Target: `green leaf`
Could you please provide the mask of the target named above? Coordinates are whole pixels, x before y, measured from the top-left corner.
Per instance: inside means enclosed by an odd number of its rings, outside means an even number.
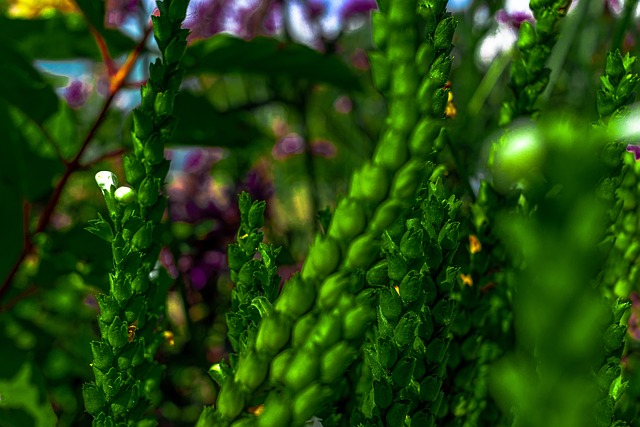
[[[30,64],[29,60],[11,46],[6,40],[0,39],[0,55],[2,59],[0,66],[0,99],[4,99],[11,105],[15,106],[36,123],[41,124],[58,110],[59,100],[51,86],[45,80],[41,74]]]
[[[98,213],[99,219],[93,219],[89,221],[90,225],[84,229],[90,232],[110,243],[113,238],[113,231],[109,223],[106,221],[104,219],[100,213]]]
[[[0,39],[3,39],[22,53],[31,57],[46,60],[58,60],[84,58],[101,61],[102,57],[94,39],[83,19],[79,16],[58,14],[46,19],[12,19],[0,15]],[[136,43],[118,31],[100,29],[112,55],[116,55],[131,50]]]
[[[304,80],[314,83],[326,83],[348,91],[361,90],[361,84],[350,68],[335,55],[325,55],[304,45],[292,43],[286,43],[273,38],[257,37],[248,41],[225,34],[219,34],[211,38],[192,45],[186,51],[183,63],[188,74],[215,73],[219,74],[238,73],[253,75],[280,76],[293,80]]]
[[[51,405],[48,401],[42,377],[37,370],[35,365],[28,357],[26,361],[24,352],[16,348],[8,338],[2,337],[3,344],[0,350],[0,358],[3,362],[0,368],[0,395],[2,399],[0,403],[0,418],[3,427],[18,427],[26,425],[38,427],[46,427],[56,425],[57,419]]]
[[[174,107],[174,114],[178,119],[179,124],[176,129],[170,146],[180,145],[191,146],[195,145],[237,148],[247,147],[261,138],[262,134],[256,127],[252,117],[247,112],[221,112],[215,109],[211,103],[205,98],[194,95],[187,92],[181,92],[176,97]]]

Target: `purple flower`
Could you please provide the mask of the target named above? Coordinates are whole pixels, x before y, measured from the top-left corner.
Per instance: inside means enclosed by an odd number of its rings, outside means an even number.
[[[228,0],[196,0],[189,3],[187,16],[183,23],[183,28],[187,28],[191,31],[187,39],[190,40],[207,38],[224,30],[224,23],[226,8]]]
[[[107,0],[105,18],[105,26],[108,28],[116,28],[121,26],[128,17],[134,14],[138,9],[140,5],[140,0]]]
[[[291,133],[279,140],[274,146],[272,152],[273,157],[277,159],[282,160],[292,156],[304,152],[304,141],[299,135],[295,133]]]
[[[369,12],[372,10],[377,10],[378,8],[377,4],[375,0],[346,0],[340,7],[339,11],[339,15],[342,20],[346,20],[350,18],[355,15],[364,14]]]
[[[315,155],[321,157],[328,158],[333,158],[336,154],[337,150],[334,144],[328,141],[324,140],[318,140],[311,143],[311,152]]]
[[[90,86],[86,84],[79,80],[73,80],[63,91],[63,95],[65,99],[70,107],[76,109],[81,107],[87,101],[90,90]]]
[[[208,172],[213,164],[222,159],[224,153],[224,149],[213,147],[215,148],[201,148],[195,149],[186,155],[184,165],[184,172],[189,173],[199,173]]]
[[[334,107],[336,111],[343,114],[347,114],[351,112],[353,104],[351,100],[348,96],[341,96],[336,99],[334,103]]]
[[[510,12],[503,9],[498,11],[496,15],[496,18],[499,23],[506,25],[516,30],[518,30],[520,26],[524,21],[528,21],[532,24],[535,20],[530,10],[531,9],[522,10],[518,10]]]
[[[634,157],[634,158],[636,161],[640,160],[640,146],[631,144],[630,144],[626,146],[626,151],[633,153]]]

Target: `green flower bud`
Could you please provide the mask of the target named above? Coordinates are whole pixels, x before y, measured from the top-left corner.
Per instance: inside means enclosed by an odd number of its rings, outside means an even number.
[[[373,39],[375,46],[379,49],[384,49],[386,45],[386,41],[388,36],[388,26],[386,20],[386,16],[378,11],[372,11],[371,13],[372,23]]]
[[[270,381],[275,382],[279,382],[284,383],[284,377],[293,358],[295,351],[292,347],[284,350],[277,355],[275,357],[271,363],[270,372],[269,370]]]
[[[125,155],[123,159],[124,163],[125,176],[128,182],[135,187],[137,187],[143,179],[146,173],[143,165],[135,156],[131,155]]]
[[[437,51],[443,51],[447,53],[451,51],[452,47],[451,43],[457,24],[456,20],[453,16],[449,16],[438,23],[435,31],[434,38],[434,46]]]
[[[373,380],[373,389],[374,401],[377,407],[381,409],[385,409],[390,406],[393,400],[393,392],[392,387],[390,381],[387,377],[383,377],[379,380]]]
[[[97,184],[105,197],[109,196],[115,190],[118,185],[118,180],[116,175],[109,171],[101,171],[95,174],[95,179]]]
[[[99,319],[108,324],[111,324],[117,315],[118,315],[120,306],[112,297],[104,294],[101,294],[96,297],[100,310]]]
[[[354,270],[358,268],[367,269],[376,259],[379,252],[379,242],[372,236],[368,234],[364,234],[353,241],[347,250],[347,253],[345,259],[345,266],[347,270]]]
[[[240,359],[235,374],[235,381],[245,388],[246,393],[251,393],[265,380],[269,365],[266,355],[256,352],[253,348],[240,355]]]
[[[412,60],[412,62],[405,64],[399,64],[393,68],[391,79],[391,88],[394,96],[415,96],[419,80],[417,72]],[[413,54],[413,49],[411,49],[411,53]],[[402,47],[398,48],[402,50]]]
[[[129,187],[123,186],[117,188],[115,192],[115,200],[119,202],[121,205],[125,206],[135,202],[136,196],[135,191]]]
[[[91,341],[91,347],[93,358],[93,366],[94,366],[102,370],[108,370],[112,366],[114,358],[113,352],[110,346],[103,342],[99,341]]]
[[[155,89],[150,85],[146,84],[141,87],[141,108],[147,111],[153,109],[156,93]]]
[[[169,41],[172,34],[171,26],[169,21],[163,17],[155,16],[152,15],[151,17],[153,25],[154,35],[159,47],[162,49],[166,47]]]
[[[252,203],[252,204],[249,210],[248,217],[248,222],[250,229],[257,229],[261,228],[264,224],[264,214],[266,206],[266,201],[256,201]]]
[[[126,321],[120,321],[120,317],[116,317],[111,325],[109,326],[107,336],[110,345],[116,349],[119,349],[125,346],[128,342],[128,326]]]
[[[608,393],[614,380],[620,376],[621,372],[620,359],[616,357],[612,357],[608,359],[606,364],[602,366],[597,375],[596,380],[601,392]]]
[[[408,200],[388,199],[380,204],[377,209],[376,209],[369,225],[369,231],[373,234],[378,234],[390,228],[397,219],[408,206]]]
[[[314,348],[327,348],[339,341],[342,336],[342,318],[336,311],[331,313],[322,315],[318,320],[308,339],[306,344]]]
[[[293,425],[301,425],[315,414],[319,410],[321,409],[323,403],[330,394],[329,390],[318,383],[315,383],[310,385],[302,391],[296,395],[293,401]]]
[[[431,66],[435,58],[435,50],[432,43],[426,42],[420,43],[420,45],[416,54],[415,61],[418,70],[428,70]]]
[[[372,75],[373,81],[376,87],[382,92],[386,91],[389,86],[390,80],[390,66],[388,60],[385,56],[378,52],[370,52],[369,55],[369,61],[371,64]]]
[[[429,70],[429,77],[433,82],[434,86],[441,87],[445,85],[449,79],[450,71],[451,71],[452,59],[449,55],[439,55],[432,64]]]
[[[410,152],[414,155],[424,158],[433,151],[433,143],[438,136],[442,128],[442,122],[429,117],[425,117],[417,125],[414,130],[409,143]]]
[[[317,321],[317,316],[315,312],[311,311],[305,315],[300,318],[295,324],[293,329],[292,338],[292,347],[297,348],[302,347],[306,342],[311,332]]]
[[[82,388],[82,393],[86,409],[91,415],[96,416],[103,411],[106,404],[105,397],[101,389],[94,384],[84,384]]]
[[[406,29],[409,24],[412,24],[415,19],[415,3],[413,2],[397,1],[388,3],[388,10],[387,14],[389,23],[397,29]]]
[[[291,326],[291,321],[285,316],[278,312],[274,312],[273,314],[262,319],[258,331],[256,342],[256,349],[260,352],[264,352],[271,355],[275,354],[290,340]]]
[[[436,324],[442,325],[446,325],[450,324],[453,316],[453,311],[455,307],[455,301],[447,299],[442,299],[435,305],[432,311],[433,318]]]
[[[417,316],[414,312],[406,312],[401,318],[394,330],[395,337],[394,338],[399,350],[404,352],[404,349],[412,344],[417,334],[417,327],[419,323],[419,320]]]
[[[117,395],[121,388],[123,383],[122,379],[122,375],[118,372],[116,368],[111,368],[105,375],[103,379],[103,385],[102,389],[105,394],[107,401],[110,401]]]
[[[377,286],[375,287],[388,286],[389,282],[387,274],[388,268],[388,260],[382,260],[369,269],[366,274],[366,281],[369,286]]]
[[[364,306],[355,306],[346,313],[343,318],[343,335],[346,340],[354,340],[359,338],[362,336],[372,320],[375,319],[375,314],[371,308]]]
[[[395,402],[389,409],[386,413],[385,417],[387,424],[385,425],[394,426],[399,426],[403,424],[408,413],[410,408],[408,403],[402,402]]]
[[[396,362],[398,354],[397,348],[393,342],[388,338],[381,338],[377,340],[375,345],[377,355],[379,363],[383,368],[388,370],[392,368]]]
[[[148,249],[152,245],[153,241],[153,235],[154,225],[150,222],[148,222],[137,231],[132,239],[132,244],[135,249],[139,251],[143,251]]]
[[[165,160],[164,153],[164,142],[157,131],[151,135],[151,136],[146,142],[143,147],[143,154],[146,161],[151,165],[157,165],[161,163]]]
[[[224,387],[224,384],[233,376],[233,372],[230,366],[228,366],[224,360],[222,362],[215,364],[211,366],[208,372],[209,376],[221,387]]]
[[[309,349],[301,348],[294,356],[284,378],[286,386],[291,388],[293,391],[297,391],[301,390],[318,378],[320,373],[320,357],[315,349]]]
[[[270,394],[265,403],[263,411],[257,418],[258,427],[287,427],[291,426],[291,417],[292,417],[290,405],[290,401],[280,398],[276,395]]]
[[[423,256],[423,248],[425,244],[424,237],[424,232],[422,228],[411,228],[405,232],[401,240],[400,245],[400,251],[405,257],[409,259],[413,259],[418,258]]]
[[[408,269],[408,265],[406,260],[402,254],[398,253],[393,255],[389,256],[389,260],[388,273],[389,278],[396,281],[400,281],[404,278],[407,273]]]
[[[154,128],[153,121],[152,117],[146,111],[138,109],[133,110],[133,127],[136,137],[141,141],[147,141],[153,132]]]
[[[445,108],[448,101],[449,89],[438,88],[433,94],[432,103],[432,114],[436,117],[444,117]]]
[[[164,58],[166,62],[169,66],[177,64],[181,59],[184,53],[187,44],[186,40],[186,36],[181,36],[181,34],[177,34],[168,44],[164,50]],[[188,30],[184,30],[188,32]]]
[[[373,158],[373,163],[383,167],[389,171],[394,171],[401,167],[406,161],[408,157],[408,149],[403,135],[392,129],[388,129],[382,136],[381,140],[377,146]]]
[[[312,306],[315,301],[316,295],[316,288],[310,283],[304,282],[297,273],[289,279],[284,285],[281,295],[277,299],[275,305],[276,310],[293,318],[296,319],[306,313]]]
[[[616,98],[624,100],[630,96],[635,89],[637,85],[640,80],[640,76],[636,74],[626,74],[621,80],[616,90],[616,95],[615,93]]]
[[[142,181],[138,193],[138,200],[141,206],[146,207],[150,207],[154,205],[157,201],[159,196],[160,188],[160,181],[156,178],[148,176]]]
[[[243,393],[239,384],[233,380],[230,380],[226,382],[224,387],[219,392],[216,405],[218,410],[225,419],[232,420],[240,414],[244,408],[245,402],[245,398]]]
[[[354,173],[351,184],[349,196],[351,198],[366,202],[370,202],[376,204],[383,200],[386,197],[389,184],[386,171],[382,167],[374,165],[370,163],[366,163],[362,167]]]
[[[415,95],[412,96],[392,98],[389,107],[389,112],[387,120],[390,126],[396,130],[405,134],[409,134],[414,127],[418,119],[418,109],[416,103]]]
[[[366,217],[362,205],[356,201],[348,198],[342,198],[338,204],[332,218],[328,233],[328,235],[338,241],[347,241],[352,239],[358,235],[364,230]]]
[[[154,62],[150,64],[149,69],[149,81],[152,85],[161,87],[164,83],[164,79],[165,67],[160,58],[156,58]]]
[[[154,109],[157,115],[161,117],[164,116],[170,116],[173,112],[175,95],[170,92],[161,92],[157,94],[154,103]]]
[[[317,303],[320,308],[324,310],[328,310],[336,306],[341,296],[346,292],[351,282],[351,277],[343,273],[335,273],[327,278],[320,286],[318,296],[318,301]]]
[[[439,338],[436,338],[430,342],[426,349],[426,358],[429,363],[434,364],[440,364],[444,357],[446,352],[447,346],[443,339]]]
[[[391,378],[393,385],[394,389],[401,389],[407,387],[412,378],[416,362],[415,358],[411,357],[405,357],[400,359],[393,369],[391,374]]]
[[[537,41],[535,29],[531,23],[525,20],[520,26],[519,32],[518,43],[518,48],[522,51],[529,50],[536,45]]]
[[[418,12],[423,19],[425,29],[424,33],[429,36],[432,36],[435,31],[437,24],[437,16],[439,15],[434,8],[432,3],[426,2],[420,2],[419,5]]]
[[[425,290],[424,284],[422,280],[422,276],[415,271],[410,271],[403,279],[399,286],[400,294],[403,301],[408,302],[412,302],[418,300],[420,296],[424,294]]]
[[[345,374],[344,373],[348,367],[357,357],[356,351],[345,341],[340,341],[327,350],[322,357],[320,378],[322,382],[329,385],[334,383]]]
[[[624,336],[627,330],[627,326],[617,324],[613,324],[608,327],[604,334],[603,340],[606,351],[611,352],[615,351],[622,346]]]
[[[313,246],[312,245],[302,270],[302,278],[306,281],[318,277],[324,277],[332,273],[338,266],[340,259],[340,249],[335,239],[328,236],[324,237],[317,235]]]
[[[413,159],[407,162],[398,172],[394,178],[391,187],[391,197],[395,199],[404,200],[413,196],[417,190],[423,178],[430,175],[431,169],[428,164],[422,161]]]
[[[391,324],[395,324],[399,318],[402,312],[402,301],[400,297],[396,291],[392,288],[388,288],[380,292],[379,297],[379,304],[380,310],[382,314]]]

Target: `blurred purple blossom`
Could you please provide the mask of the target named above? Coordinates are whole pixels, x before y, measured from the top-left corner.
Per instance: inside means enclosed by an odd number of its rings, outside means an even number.
[[[191,41],[197,39],[207,38],[224,30],[224,21],[226,17],[226,9],[228,0],[196,0],[190,2],[187,13],[187,16],[183,23],[183,28],[187,28],[191,31],[187,39]]]
[[[504,25],[508,26],[514,29],[514,30],[518,30],[523,22],[526,21],[533,23],[535,22],[532,12],[528,8],[525,10],[520,10],[508,11],[504,9],[500,10],[496,13],[496,20],[500,23]]]
[[[339,15],[342,20],[347,20],[356,15],[364,14],[368,13],[373,10],[379,9],[375,0],[345,0],[340,6],[339,11]]]
[[[339,97],[334,101],[334,109],[338,112],[343,114],[347,114],[351,112],[353,104],[351,100],[348,96],[344,95]]]
[[[105,8],[106,9],[105,18],[105,26],[108,28],[119,28],[129,16],[134,15],[141,5],[139,0],[107,0]]]
[[[223,149],[216,147],[211,148],[199,148],[191,151],[186,155],[183,168],[185,172],[194,174],[197,173],[201,173],[210,170],[213,164],[222,159],[224,153]]]
[[[294,133],[290,133],[284,137],[279,140],[273,147],[272,152],[273,157],[279,160],[282,160],[297,154],[304,152],[305,147],[304,142],[300,135]]]
[[[324,140],[318,140],[311,143],[311,150],[312,154],[320,157],[329,158],[333,158],[336,154],[337,150],[334,144],[328,141]]]
[[[640,160],[640,146],[638,145],[630,144],[626,146],[626,151],[633,153],[634,157],[636,161]]]
[[[70,107],[75,109],[79,108],[83,106],[87,100],[91,89],[90,85],[79,80],[73,80],[67,87],[63,89],[63,96],[67,102]]]

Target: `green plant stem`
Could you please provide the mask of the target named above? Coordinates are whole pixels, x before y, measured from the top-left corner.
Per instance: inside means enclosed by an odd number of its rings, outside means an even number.
[[[507,68],[513,57],[513,50],[506,51],[494,60],[470,99],[468,105],[468,112],[469,116],[476,116],[484,105],[489,96],[495,87],[497,82]]]

